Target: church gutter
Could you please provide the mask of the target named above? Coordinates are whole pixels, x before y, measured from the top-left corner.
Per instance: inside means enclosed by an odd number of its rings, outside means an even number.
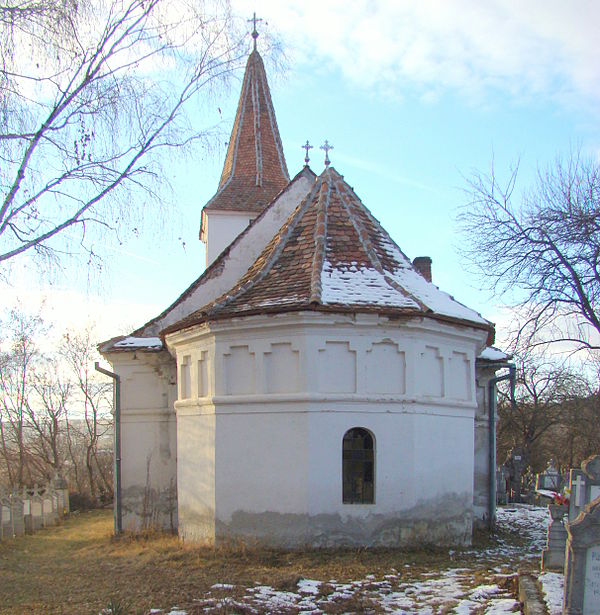
[[[114,532],[116,536],[122,534],[122,508],[121,485],[121,435],[120,406],[120,376],[115,373],[100,367],[99,362],[95,362],[95,370],[113,379],[113,397],[114,419],[114,444],[115,466],[115,487],[114,491],[115,503]]]

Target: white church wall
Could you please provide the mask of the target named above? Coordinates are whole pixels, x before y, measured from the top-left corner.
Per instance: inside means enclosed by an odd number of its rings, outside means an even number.
[[[434,413],[415,406],[408,411],[393,404],[362,406],[362,411],[351,403],[332,411],[335,400],[318,403],[296,403],[294,412],[280,404],[229,405],[216,414],[215,463],[215,531],[217,540],[244,536],[283,546],[354,544],[415,544],[430,542],[466,544],[470,540],[473,463],[465,453],[473,439],[472,412],[466,411],[459,418],[454,411],[446,410],[447,416],[441,419],[439,408]],[[347,430],[355,427],[367,428],[375,436],[375,504],[351,505],[342,503],[342,439]],[[193,478],[192,499],[204,504],[197,478]],[[190,472],[191,477],[206,476],[206,469],[195,466]],[[186,421],[185,437],[198,440]],[[194,449],[194,458],[204,457],[201,445]],[[186,513],[182,511],[180,524],[187,524]],[[185,486],[180,473],[179,488]]]
[[[205,232],[208,239],[205,244],[206,264],[207,268],[220,254],[248,225],[254,216],[251,216],[244,212],[224,211],[205,211],[203,215],[205,216]]]
[[[179,407],[177,416],[178,452],[178,465],[177,472],[179,520],[178,534],[185,541],[214,544],[215,534],[215,413],[209,410],[202,412],[198,406],[188,402],[187,406]]]
[[[406,394],[406,350],[401,349],[398,344],[390,339],[385,339],[380,342],[375,343],[366,352],[364,359],[366,374],[366,393],[399,394]]]
[[[177,527],[176,475],[177,453],[176,422],[173,406],[176,395],[175,360],[165,351],[158,353],[114,353],[107,356],[115,372],[121,377],[121,445],[123,530],[134,530],[155,527],[173,530]]]
[[[316,444],[309,457],[311,484],[310,489],[309,512],[327,545],[341,544],[408,545],[434,542],[439,544],[468,543],[471,533],[470,481],[472,476],[472,463],[465,454],[472,436],[472,412],[465,410],[459,417],[454,410],[438,408],[434,411],[424,406],[400,407],[396,404],[371,403],[362,405],[362,411],[354,405],[329,413],[317,412],[311,416],[311,433]],[[344,504],[342,500],[342,440],[346,431],[355,427],[365,428],[373,435],[375,442],[375,504]]]
[[[310,190],[314,181],[305,176],[299,176],[288,187],[263,214],[260,220],[247,231],[230,249],[229,253],[222,263],[222,268],[218,275],[210,275],[194,290],[161,318],[158,319],[145,329],[145,335],[156,335],[163,329],[175,323],[201,307],[211,302],[232,288],[254,262],[285,221]],[[246,214],[246,221],[241,230],[247,226],[249,218]],[[229,244],[225,244],[216,255],[217,256]],[[213,241],[212,226],[210,240]]]
[[[284,412],[272,412],[262,404],[245,408],[230,406],[217,414],[216,459],[216,490],[217,532],[222,536],[232,536],[254,534],[263,531],[263,540],[270,534],[293,537],[299,532],[298,521],[306,512],[309,495],[307,489],[307,414],[288,409]]]
[[[430,321],[417,320],[395,323],[374,315],[339,316],[309,313],[256,317],[200,326],[168,336],[168,345],[176,350],[180,363],[190,356],[192,367],[199,353],[204,353],[211,376],[211,396],[176,402],[178,414],[196,404],[199,412],[215,413],[214,464],[215,540],[243,535],[288,546],[302,544],[413,544],[421,541],[462,544],[470,540],[473,508],[475,385],[475,358],[486,340],[483,332]],[[374,505],[342,504],[342,439],[348,428],[362,427],[372,431],[376,441],[376,497]],[[197,439],[193,429],[180,428],[180,450],[193,450]],[[180,470],[180,503],[196,496],[197,488],[183,481]],[[190,476],[200,473],[200,468],[191,464]],[[192,368],[191,389],[197,391],[194,372]],[[188,463],[180,453],[179,464]]]

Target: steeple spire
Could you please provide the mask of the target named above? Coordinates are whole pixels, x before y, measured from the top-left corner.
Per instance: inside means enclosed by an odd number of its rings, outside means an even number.
[[[258,51],[253,50],[248,59],[238,106],[226,157],[217,193],[205,206],[203,211],[226,210],[258,214],[290,182],[263,61]],[[255,28],[253,35],[255,42],[257,33]],[[254,15],[253,22],[259,21]]]

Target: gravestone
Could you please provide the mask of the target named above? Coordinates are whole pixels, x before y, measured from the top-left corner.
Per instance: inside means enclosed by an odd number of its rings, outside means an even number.
[[[576,520],[567,524],[567,553],[565,565],[565,584],[563,604],[563,615],[598,615],[600,611],[600,498],[596,500],[586,506]]]
[[[568,510],[566,506],[562,506],[551,504],[548,506],[552,519],[552,521],[547,531],[547,543],[546,548],[542,550],[541,570],[563,570],[565,562],[565,552],[567,537],[567,532],[563,524],[563,517],[567,514]]]
[[[536,481],[536,490],[546,490],[558,492],[560,490],[562,481],[561,476],[557,469],[554,466],[552,458],[548,463],[546,470],[542,474],[537,474]]]
[[[53,507],[53,501],[51,493],[47,489],[43,496],[42,507],[43,521],[43,525],[46,527],[53,525],[56,522],[57,518],[56,512]]]
[[[11,504],[9,496],[3,492],[0,492],[0,538],[13,538],[13,533],[11,517]]]
[[[23,507],[23,511],[24,529],[26,533],[32,533],[31,504],[30,496],[26,488],[23,488],[22,495]]]
[[[52,482],[52,486],[58,495],[59,499],[59,515],[65,515],[70,512],[69,497],[69,491],[68,484],[64,478],[60,474],[56,473],[54,477]]]
[[[30,500],[31,522],[31,528],[27,528],[27,530],[33,532],[39,529],[43,526],[43,517],[42,498],[38,490],[38,486],[35,484]]]
[[[520,447],[515,447],[509,451],[504,466],[508,472],[509,480],[509,502],[521,503],[521,488],[522,476],[528,465],[529,460],[524,449]]]
[[[600,455],[595,455],[584,461],[581,465],[581,469],[572,469],[570,473],[570,493],[569,516],[569,522],[573,522],[584,509],[586,505],[592,502],[600,496]]]
[[[22,497],[17,493],[13,493],[11,496],[11,512],[13,532],[13,536],[21,536],[25,534],[25,528],[23,512],[24,505]]]

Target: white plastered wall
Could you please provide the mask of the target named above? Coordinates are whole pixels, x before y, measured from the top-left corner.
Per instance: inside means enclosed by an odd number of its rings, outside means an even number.
[[[111,362],[113,369],[121,378],[121,454],[123,529],[127,531],[156,527],[174,531],[177,527],[176,475],[177,453],[176,419],[173,407],[176,396],[175,373],[176,365],[174,359],[165,351],[151,353],[139,352],[106,353],[106,358]]]
[[[255,216],[250,215],[246,212],[226,211],[205,211],[203,215],[205,216],[205,231],[207,239],[205,243],[206,267],[208,267],[219,255],[248,225]]]
[[[195,448],[179,440],[179,503],[197,498],[197,484],[182,482],[183,466],[193,467],[190,477],[204,472],[215,475],[203,500],[214,504],[214,523],[180,524],[180,534],[218,540],[241,535],[285,546],[304,544],[409,544],[425,540],[430,542],[461,543],[469,542],[472,522],[475,395],[475,358],[486,340],[484,331],[442,324],[429,320],[392,323],[376,316],[333,316],[312,313],[243,319],[222,325],[203,326],[169,336],[168,344],[176,351],[180,367],[189,361],[191,387],[175,406],[186,425],[206,425],[209,416],[214,416],[214,436],[204,441],[204,452],[187,457],[183,452]],[[364,427],[374,433],[376,445],[376,497],[374,505],[342,504],[342,437],[351,427]],[[211,376],[209,388],[202,388],[202,397],[195,395],[200,388],[196,380],[205,359]],[[180,438],[188,439],[195,429],[179,429]]]

